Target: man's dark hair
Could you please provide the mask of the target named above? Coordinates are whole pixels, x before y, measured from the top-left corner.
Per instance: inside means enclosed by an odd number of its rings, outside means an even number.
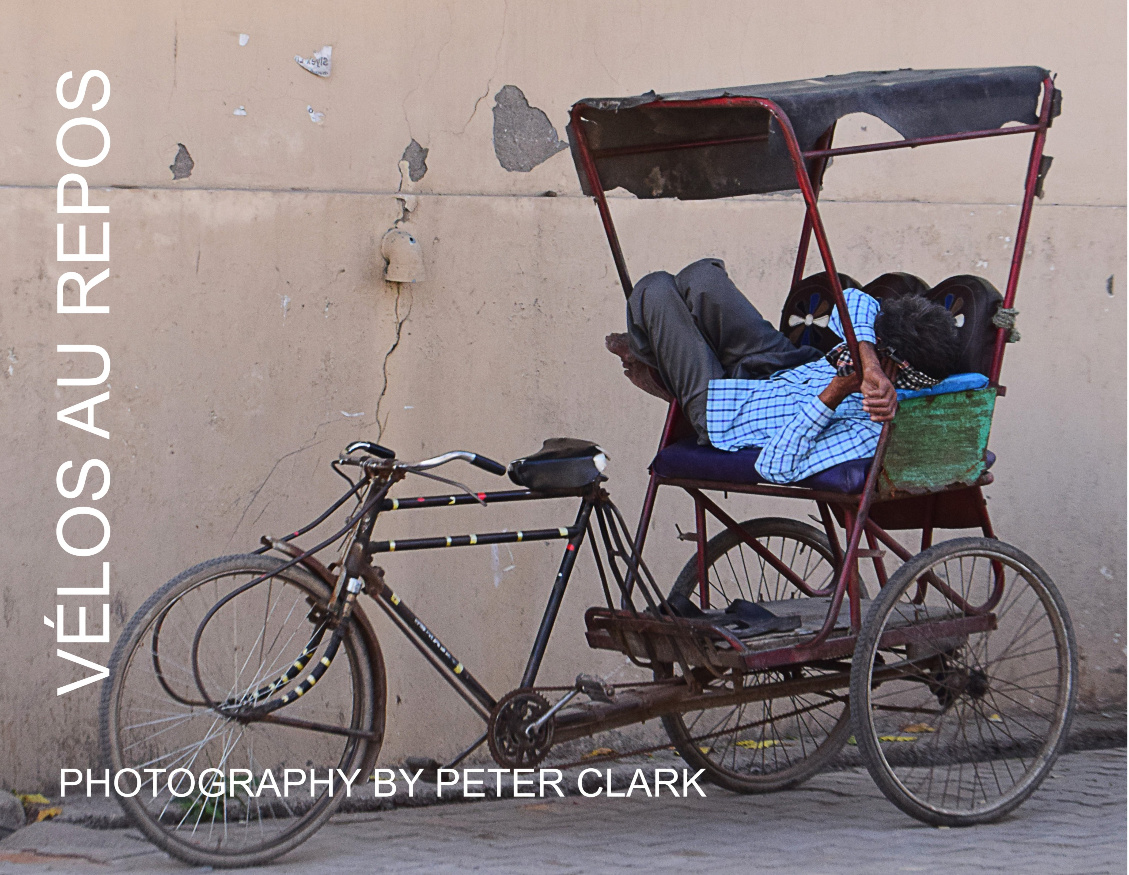
[[[956,371],[959,362],[960,342],[953,315],[942,306],[919,295],[903,295],[884,299],[874,325],[880,344],[891,347],[898,356],[908,361],[911,366],[936,379],[943,379]]]

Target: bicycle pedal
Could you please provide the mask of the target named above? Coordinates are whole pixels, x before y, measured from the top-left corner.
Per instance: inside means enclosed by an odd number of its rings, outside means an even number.
[[[594,701],[605,703],[612,703],[615,695],[614,687],[597,677],[585,674],[579,674],[576,679],[576,689]]]

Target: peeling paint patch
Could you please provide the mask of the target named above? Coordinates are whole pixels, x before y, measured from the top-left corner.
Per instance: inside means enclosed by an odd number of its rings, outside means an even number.
[[[567,144],[562,142],[545,112],[538,108],[530,106],[523,92],[514,85],[505,85],[495,96],[493,136],[495,154],[502,167],[508,171],[528,172],[558,152],[567,148]]]
[[[510,564],[502,567],[500,556],[500,552],[497,545],[491,545],[491,566],[494,578],[494,586],[498,588],[505,574],[515,569],[514,558],[512,551],[507,545],[506,549],[509,555]],[[508,531],[508,529],[503,529],[503,531]]]
[[[311,121],[316,124],[321,124],[324,120],[324,113],[313,110],[313,107],[308,105],[306,110]]]
[[[308,71],[320,77],[329,77],[331,73],[332,55],[332,47],[327,45],[307,59],[297,55],[293,56],[296,63]]]
[[[413,138],[404,151],[401,160],[407,162],[410,181],[416,182],[423,178],[427,171],[426,160],[429,150],[423,147]]]
[[[173,180],[181,179],[190,177],[195,164],[184,144],[178,143],[178,151],[175,156],[173,163],[168,167],[172,172]]]
[[[238,37],[238,43],[240,47],[246,46],[248,43],[250,38],[249,34],[244,33],[240,33]]]
[[[233,111],[233,115],[238,116],[246,116],[247,112],[244,105],[240,105]]]

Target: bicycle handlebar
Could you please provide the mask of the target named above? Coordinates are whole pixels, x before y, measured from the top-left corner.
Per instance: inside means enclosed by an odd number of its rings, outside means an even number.
[[[414,470],[425,470],[436,467],[457,459],[465,461],[481,469],[498,476],[506,474],[506,467],[487,457],[467,451],[452,451],[430,459],[404,466]]]
[[[497,476],[504,476],[508,470],[505,466],[485,456],[467,451],[451,451],[432,458],[413,463],[397,463],[397,467],[408,470],[421,471],[440,466],[454,460],[463,460],[481,469]],[[395,459],[394,451],[369,441],[356,441],[349,444],[338,462],[346,464],[365,464],[359,460],[349,460],[344,457],[358,450],[363,450],[371,455],[386,459]]]
[[[357,450],[363,450],[368,453],[377,457],[387,459],[394,459],[396,454],[393,450],[382,446],[374,442],[361,440],[352,442],[345,448],[343,455],[349,455]]]

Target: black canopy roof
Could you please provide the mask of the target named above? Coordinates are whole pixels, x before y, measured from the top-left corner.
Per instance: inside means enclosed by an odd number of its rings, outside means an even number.
[[[1044,79],[1050,74],[1038,66],[976,69],[861,72],[762,85],[660,95],[653,92],[630,98],[591,98],[578,102],[589,147],[595,151],[598,170],[604,190],[621,187],[641,198],[705,199],[797,189],[784,137],[769,112],[759,107],[684,107],[685,102],[730,97],[759,97],[774,101],[790,119],[802,151],[813,149],[819,137],[837,120],[851,113],[870,113],[891,126],[907,140],[998,128],[1009,122],[1035,124]],[[754,141],[630,154],[615,151],[638,146],[760,136]],[[584,192],[592,195],[580,160],[575,129],[569,124],[569,137]]]

